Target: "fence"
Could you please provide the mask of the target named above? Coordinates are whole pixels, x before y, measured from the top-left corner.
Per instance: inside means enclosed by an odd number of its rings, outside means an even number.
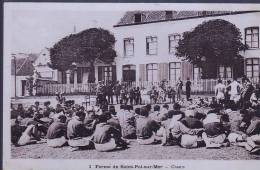
[[[46,84],[42,85],[39,87],[37,87],[37,95],[41,96],[44,95],[55,95],[57,91],[58,92],[61,92],[67,94],[95,94],[96,90],[96,84],[94,83],[91,83],[87,84],[77,84],[77,85],[75,88],[73,84]]]
[[[217,82],[217,80],[211,79],[203,79],[199,80],[191,80],[191,85],[192,93],[199,94],[203,94],[203,93],[207,94],[214,93],[214,87],[216,86]],[[150,89],[154,86],[160,86],[162,82],[123,82],[122,85],[126,87],[128,89],[134,87],[140,87],[141,89],[145,88],[146,89]],[[175,81],[167,81],[166,84],[166,86],[176,87],[177,82]],[[223,83],[226,84],[227,82],[227,80],[223,80]],[[183,81],[185,87],[185,85],[186,81]],[[185,91],[185,88],[182,89]]]
[[[91,83],[87,84],[78,84],[75,86],[72,84],[44,84],[37,88],[37,95],[55,95],[56,92],[62,92],[66,94],[95,94],[97,85],[94,83]],[[193,80],[191,81],[192,85],[191,84],[192,93],[195,94],[209,94],[214,93],[214,88],[217,83],[217,80],[213,79],[201,79],[199,80]],[[149,90],[154,86],[158,86],[163,82],[149,82],[145,81],[147,82],[123,82],[121,83],[124,88],[128,89],[134,87],[140,87],[140,89],[145,89]],[[167,81],[166,84],[172,87],[175,87],[177,82],[175,81]],[[255,84],[259,83],[259,79],[255,79],[251,81]],[[223,84],[227,84],[227,80],[223,80]],[[183,81],[184,85],[187,82]],[[182,89],[185,90],[185,88]]]

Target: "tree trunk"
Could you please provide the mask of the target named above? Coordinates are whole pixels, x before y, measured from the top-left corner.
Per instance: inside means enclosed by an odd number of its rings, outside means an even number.
[[[94,61],[91,61],[90,64],[90,72],[88,78],[88,83],[95,83],[95,72]]]

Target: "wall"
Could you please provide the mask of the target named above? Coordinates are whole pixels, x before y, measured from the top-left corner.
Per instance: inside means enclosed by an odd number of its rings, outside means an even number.
[[[18,97],[22,96],[22,80],[28,80],[26,78],[28,77],[26,76],[16,76],[16,96]],[[11,92],[11,97],[15,97],[15,77],[13,74],[11,77],[11,82],[14,82],[10,84],[12,84],[11,90],[10,88]]]

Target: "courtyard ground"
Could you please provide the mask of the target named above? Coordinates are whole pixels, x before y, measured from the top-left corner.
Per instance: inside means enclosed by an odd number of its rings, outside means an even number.
[[[181,148],[178,146],[161,146],[160,144],[154,145],[139,145],[136,141],[132,141],[128,149],[109,152],[99,152],[95,150],[87,150],[77,151],[71,152],[68,146],[60,148],[52,148],[48,147],[46,143],[23,146],[18,147],[12,146],[11,149],[11,154],[12,158],[18,158],[47,159],[149,159],[158,159],[156,160],[165,159],[171,159],[178,160],[176,159],[195,160],[260,160],[260,155],[250,155],[245,149],[240,147],[234,146],[218,149],[206,149],[205,147],[201,148],[189,149]]]
[[[95,150],[91,150],[77,151],[71,152],[67,146],[60,148],[49,148],[46,143],[37,144],[15,147],[13,144],[11,147],[11,154],[12,158],[22,158],[45,159],[184,159],[193,160],[197,159],[202,160],[208,159],[213,160],[260,160],[260,155],[252,155],[248,153],[245,149],[237,146],[233,146],[219,149],[206,149],[205,147],[201,148],[191,149],[180,148],[179,146],[161,146],[160,144],[156,145],[139,145],[135,140],[131,141],[128,149],[124,150],[119,150],[111,152],[99,152]],[[30,97],[17,99],[12,101],[14,103],[21,103],[28,106],[32,104],[37,100],[42,104],[43,102],[48,100],[51,101],[53,106],[56,104],[55,97],[45,97],[38,97],[34,98]],[[67,96],[66,99],[69,100],[75,100],[75,102],[80,104],[84,100],[84,96]],[[117,109],[120,105],[115,105]],[[94,102],[95,98],[92,98],[93,102]]]

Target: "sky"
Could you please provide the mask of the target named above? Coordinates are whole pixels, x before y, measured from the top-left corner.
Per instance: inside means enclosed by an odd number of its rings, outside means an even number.
[[[76,31],[76,33],[89,28],[94,27],[99,27],[107,29],[113,32],[113,27],[120,19],[124,15],[124,11],[105,11],[71,10],[64,10],[60,9],[56,10],[27,10],[20,10],[13,10],[11,13],[11,26],[7,28],[11,30],[11,49],[12,53],[39,53],[43,48],[47,47],[51,47],[62,38]]]
[[[76,33],[92,27],[99,27],[110,30],[113,34],[113,25],[117,24],[126,11],[135,10],[214,10],[232,10],[232,8],[238,10],[247,10],[260,8],[260,5],[252,4],[228,4],[184,4],[158,4],[154,3],[144,4],[132,4],[110,3],[107,4],[103,3],[20,3],[4,3],[4,51],[6,55],[10,55],[12,53],[38,53],[46,47],[50,48],[57,42],[64,37],[74,32],[74,26],[76,29]]]

